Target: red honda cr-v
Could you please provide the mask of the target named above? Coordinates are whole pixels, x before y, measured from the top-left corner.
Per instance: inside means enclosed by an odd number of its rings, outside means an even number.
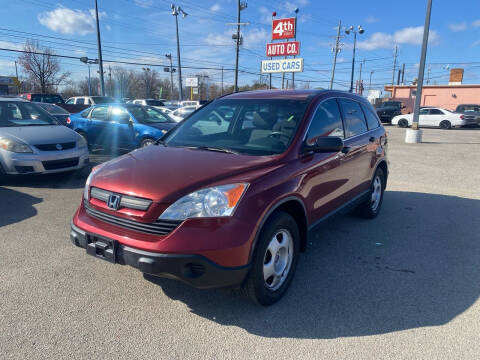
[[[283,295],[292,280],[300,252],[306,249],[309,230],[334,213],[355,207],[358,213],[367,218],[373,218],[379,213],[387,180],[386,134],[372,106],[363,98],[345,91],[262,91],[238,93],[219,98],[193,113],[154,145],[134,151],[96,167],[87,179],[82,202],[73,219],[70,236],[73,243],[86,249],[87,253],[114,263],[131,265],[146,273],[178,279],[196,287],[205,288],[241,285],[252,299],[263,305],[272,304]]]

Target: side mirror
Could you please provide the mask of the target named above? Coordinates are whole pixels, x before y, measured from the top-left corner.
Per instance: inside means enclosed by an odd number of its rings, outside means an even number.
[[[319,153],[329,153],[340,152],[344,148],[344,144],[343,139],[339,137],[322,136],[318,137],[313,145],[307,145],[306,148],[307,151]]]

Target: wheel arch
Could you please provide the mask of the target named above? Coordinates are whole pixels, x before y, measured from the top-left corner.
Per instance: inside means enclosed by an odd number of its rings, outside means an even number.
[[[263,217],[258,227],[250,250],[249,261],[251,260],[257,245],[258,239],[265,224],[272,215],[277,212],[282,211],[292,216],[298,225],[300,236],[300,248],[303,253],[306,249],[308,238],[308,221],[306,208],[302,200],[296,196],[290,196],[280,200],[271,207]]]
[[[382,159],[376,166],[374,172],[373,171],[373,176],[374,176],[378,168],[381,168],[384,174],[385,178],[385,183],[384,185],[386,189],[389,174],[388,165],[386,160],[384,159]]]

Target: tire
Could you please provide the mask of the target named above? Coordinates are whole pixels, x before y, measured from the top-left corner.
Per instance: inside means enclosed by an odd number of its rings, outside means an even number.
[[[153,144],[155,141],[154,139],[150,138],[146,138],[141,141],[140,146],[141,148],[146,147]]]
[[[446,130],[451,129],[452,126],[451,125],[450,121],[446,120],[444,120],[440,122],[439,127],[442,129]]]
[[[408,121],[405,119],[400,119],[398,123],[398,127],[403,128],[407,128],[408,126]]]
[[[300,246],[300,235],[297,223],[289,214],[280,211],[273,213],[262,228],[252,259],[251,268],[242,289],[251,300],[260,305],[267,306],[277,302],[284,294],[288,288],[293,278],[297,263]],[[269,269],[273,272],[265,279],[264,271]]]
[[[367,199],[357,207],[357,214],[361,217],[368,219],[372,219],[376,217],[379,213],[383,202],[383,198],[385,187],[385,174],[381,168],[377,168],[372,180],[369,193]]]

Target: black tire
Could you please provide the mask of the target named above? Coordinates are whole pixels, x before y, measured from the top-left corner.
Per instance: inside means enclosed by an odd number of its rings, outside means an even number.
[[[403,128],[407,128],[408,126],[408,121],[405,119],[400,119],[398,123],[398,127]]]
[[[141,148],[151,145],[155,142],[155,140],[151,138],[146,138],[141,141],[140,146]]]
[[[450,121],[446,120],[444,120],[440,122],[439,127],[442,129],[446,130],[451,129],[452,126],[451,125]]]
[[[297,263],[300,246],[300,235],[297,223],[289,214],[280,211],[273,213],[262,228],[256,246],[252,259],[251,268],[243,286],[244,293],[253,301],[258,304],[265,306],[270,305],[278,301],[284,294],[288,288],[293,278]],[[288,235],[290,235],[293,242],[290,247],[293,252],[288,251],[287,254],[292,254],[291,259],[282,271],[282,261],[277,262],[279,257],[271,253],[269,247],[273,239],[277,239],[280,244],[288,247],[289,242]],[[273,287],[273,280],[269,287],[268,281],[272,278],[264,279],[264,269],[265,261],[273,263],[272,268],[280,264],[281,279],[278,283],[278,288]],[[286,237],[280,234],[286,234]],[[266,260],[270,257],[270,261]]]
[[[374,176],[373,177],[367,199],[357,207],[357,214],[361,217],[368,219],[372,219],[376,217],[380,212],[383,201],[385,186],[385,174],[381,168],[377,168]],[[380,182],[380,197],[377,203],[372,199],[375,189],[376,179],[378,178]]]

